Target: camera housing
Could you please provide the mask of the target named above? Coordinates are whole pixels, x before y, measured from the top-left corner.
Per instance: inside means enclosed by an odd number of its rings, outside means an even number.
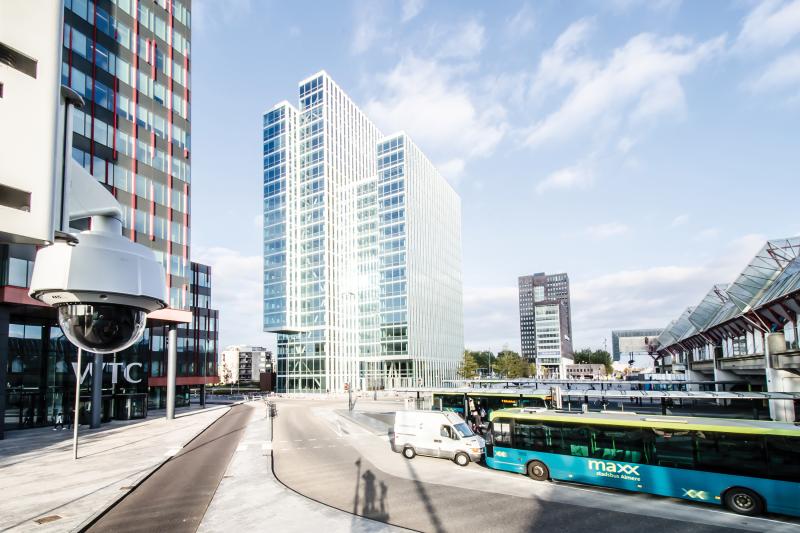
[[[77,240],[58,240],[53,244],[39,250],[36,257],[29,293],[31,297],[58,308],[58,322],[70,342],[87,351],[102,354],[121,351],[138,341],[143,335],[147,313],[167,307],[167,290],[164,270],[153,251],[122,236],[121,222],[115,218],[103,216],[92,216],[89,230],[76,234]]]

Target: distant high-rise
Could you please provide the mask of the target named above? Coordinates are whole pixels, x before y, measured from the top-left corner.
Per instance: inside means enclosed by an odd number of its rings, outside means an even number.
[[[346,384],[356,389],[436,384],[453,376],[463,353],[463,325],[461,271],[461,218],[459,197],[409,137],[402,133],[384,137],[378,129],[326,73],[321,72],[299,83],[300,109],[282,101],[264,115],[264,330],[278,333],[277,360],[277,390],[291,392],[343,391]]]
[[[520,276],[519,281],[519,304],[521,347],[523,357],[536,364],[539,376],[558,377],[565,377],[564,365],[571,362],[573,352],[569,287],[569,281],[566,273],[547,275],[543,272],[527,276]]]

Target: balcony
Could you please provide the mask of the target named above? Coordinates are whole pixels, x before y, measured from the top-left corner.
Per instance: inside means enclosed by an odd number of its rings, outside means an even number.
[[[713,374],[714,370],[714,360],[710,359],[706,360],[702,360],[691,362],[689,366],[692,371],[700,372],[706,374]]]
[[[743,373],[755,372],[756,373],[763,373],[766,366],[766,362],[763,354],[750,354],[746,355],[717,358],[717,369]]]

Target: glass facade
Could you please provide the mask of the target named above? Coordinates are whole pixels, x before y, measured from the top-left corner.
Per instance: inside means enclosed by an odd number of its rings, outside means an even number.
[[[61,80],[81,95],[86,105],[74,111],[72,157],[113,194],[122,207],[125,236],[153,250],[166,269],[170,309],[191,310],[192,323],[178,325],[178,406],[188,402],[190,387],[216,381],[218,312],[210,308],[210,268],[190,262],[191,154],[191,16],[189,0],[65,0]],[[74,399],[76,352],[56,326],[54,310],[26,297],[36,249],[17,245],[4,245],[0,247],[0,329],[8,319],[8,350],[0,343],[0,364],[4,365],[9,379],[0,384],[0,393],[6,396],[5,428],[49,424],[59,408],[66,414]],[[165,407],[167,322],[151,320],[140,343],[104,360],[103,419],[143,417],[149,409]],[[90,376],[84,378],[82,411],[90,411]],[[86,354],[82,377],[92,355]]]
[[[380,132],[337,85],[323,72],[299,84],[299,108],[283,101],[264,115],[264,330],[279,333],[277,360],[278,390],[293,392],[318,392],[342,390],[346,384],[358,389],[417,383],[421,379],[440,379],[453,373],[463,350],[460,265],[460,203],[456,194],[415,146],[410,146],[419,161],[419,224],[443,222],[443,239],[450,239],[432,255],[450,254],[453,258],[426,266],[446,272],[438,278],[451,281],[437,293],[448,295],[444,305],[458,310],[432,322],[450,337],[450,345],[438,344],[439,353],[432,350],[413,352],[410,341],[407,188],[409,181],[406,161],[410,142],[404,134],[381,139]],[[437,201],[447,216],[435,222],[424,201]],[[425,243],[427,232],[421,230],[415,239]],[[426,279],[421,270],[417,280]]]

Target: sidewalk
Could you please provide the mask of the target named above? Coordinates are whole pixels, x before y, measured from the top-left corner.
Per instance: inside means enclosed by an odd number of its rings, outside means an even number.
[[[264,404],[252,403],[253,413],[241,442],[234,455],[198,530],[199,533],[233,532],[266,530],[293,533],[291,532],[323,531],[327,533],[346,532],[397,532],[406,530],[353,515],[324,505],[293,492],[278,481],[272,471],[272,448],[270,422]]]
[[[174,421],[167,422],[162,412],[156,411],[145,420],[111,422],[93,431],[82,425],[79,434],[79,460],[72,460],[72,430],[53,431],[50,427],[6,432],[6,439],[0,442],[0,493],[4,494],[0,519],[0,531],[72,531],[78,529],[130,491],[139,482],[211,424],[228,411],[229,406],[215,406],[204,409],[192,408],[179,411]]]

